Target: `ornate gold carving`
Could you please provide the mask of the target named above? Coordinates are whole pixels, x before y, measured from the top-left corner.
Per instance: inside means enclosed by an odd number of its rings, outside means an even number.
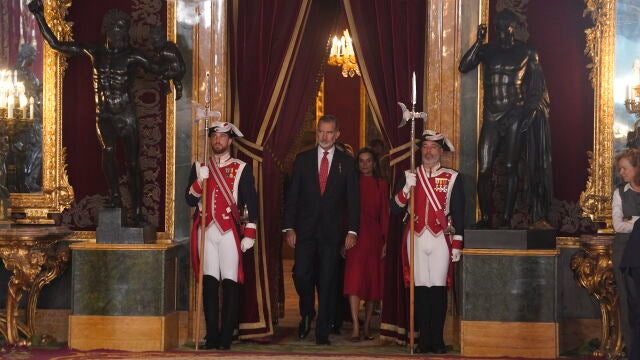
[[[612,236],[601,236],[581,239],[581,249],[572,256],[570,267],[574,272],[577,283],[588,290],[590,295],[594,296],[598,302],[601,310],[602,332],[601,347],[594,352],[594,356],[605,356],[610,359],[616,359],[621,355],[622,343],[620,324],[620,313],[618,305],[618,296],[616,289],[611,257],[612,253]]]
[[[165,217],[165,231],[162,233],[158,233],[158,238],[157,242],[170,242],[174,239],[175,185],[175,129],[176,119],[174,93],[169,93],[166,99],[166,107],[165,160],[165,209],[164,213]],[[176,6],[175,2],[167,1],[167,39],[176,43],[177,34],[176,25]]]
[[[9,280],[6,304],[6,315],[0,318],[0,322],[6,325],[2,332],[9,345],[29,345],[31,336],[34,332],[35,326],[34,322],[38,296],[41,288],[59,275],[66,267],[70,254],[68,246],[59,242],[69,232],[66,228],[54,227],[26,228],[12,228],[0,230],[0,256],[6,269],[12,274]],[[30,292],[26,314],[27,325],[23,324],[16,319],[19,303],[25,291]],[[19,337],[20,332],[25,336]]]
[[[559,252],[557,249],[550,250],[538,249],[527,250],[507,249],[484,249],[466,248],[461,252],[465,255],[477,255],[484,256],[488,255],[511,256],[557,256]]]
[[[66,170],[65,150],[62,145],[62,93],[63,76],[67,65],[64,56],[54,51],[47,45],[43,43],[43,95],[42,178],[42,193],[14,193],[10,195],[11,213],[23,213],[27,216],[17,222],[21,223],[42,224],[52,224],[53,220],[48,218],[49,213],[59,213],[73,202],[74,192],[68,181]],[[46,0],[44,3],[45,17],[50,26],[59,39],[66,41],[72,40],[71,24],[64,19],[73,0]]]
[[[589,77],[594,89],[594,143],[593,152],[588,152],[589,160],[589,167],[588,178],[584,192],[580,196],[579,202],[585,216],[589,216],[593,221],[604,222],[611,226],[611,184],[612,180],[613,112],[614,108],[613,99],[614,54],[615,32],[615,0],[585,0],[586,8],[585,15],[589,14],[594,23],[593,27],[586,30],[586,44],[585,54],[591,58],[592,62],[588,67],[591,69]]]
[[[580,247],[580,242],[578,237],[556,237],[556,244],[557,248],[576,248]]]

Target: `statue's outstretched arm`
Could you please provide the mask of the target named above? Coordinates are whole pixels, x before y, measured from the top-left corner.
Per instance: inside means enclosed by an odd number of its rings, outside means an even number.
[[[460,62],[459,67],[459,72],[465,73],[470,71],[477,67],[481,60],[480,52],[485,36],[486,38],[487,28],[485,24],[479,24],[477,32],[477,37],[476,41],[469,50],[465,53]]]
[[[63,53],[66,55],[70,56],[82,54],[85,50],[83,47],[73,42],[65,42],[58,39],[46,22],[44,15],[44,7],[41,0],[32,0],[28,5],[29,10],[33,13],[40,29],[43,37],[48,44],[55,50]]]
[[[162,66],[162,64],[156,63],[150,60],[137,50],[133,52],[132,56],[135,62],[141,66],[144,70],[152,73],[155,75],[163,75],[164,71],[166,70],[166,66]]]

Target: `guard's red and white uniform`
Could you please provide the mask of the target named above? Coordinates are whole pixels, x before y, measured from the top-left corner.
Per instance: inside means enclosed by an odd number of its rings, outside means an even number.
[[[421,166],[416,169],[416,185],[414,189],[415,198],[414,203],[415,218],[414,229],[415,234],[414,239],[415,248],[414,253],[414,276],[415,286],[443,286],[450,285],[450,275],[451,259],[451,249],[462,249],[462,231],[464,204],[458,205],[464,198],[461,181],[457,171],[437,165],[431,168]],[[409,222],[404,229],[403,255],[404,281],[408,285],[410,277],[409,259]],[[392,206],[398,208],[406,208],[409,200],[401,189],[394,198]],[[456,230],[456,235],[445,235],[444,230],[447,226],[448,216]],[[404,177],[398,187],[404,187]]]
[[[238,229],[232,216],[232,211],[216,181],[211,174],[207,180],[207,203],[206,222],[203,271],[204,275],[210,275],[221,281],[227,279],[242,283],[245,278],[242,269],[240,241],[242,237],[256,239],[256,211],[257,207],[253,182],[253,176],[246,163],[238,159],[232,158],[229,154],[225,154],[220,160],[218,167],[229,189],[232,193],[234,202],[241,207],[246,204],[249,211],[249,223],[245,224],[244,229]],[[196,178],[194,165],[192,172],[192,183],[187,195],[188,200],[198,206],[192,229],[192,258],[194,266],[194,271],[197,275],[197,264],[199,264],[198,251],[201,232],[200,227],[200,212],[202,189]],[[215,166],[214,162],[210,160],[208,166]],[[194,239],[198,239],[197,243]]]

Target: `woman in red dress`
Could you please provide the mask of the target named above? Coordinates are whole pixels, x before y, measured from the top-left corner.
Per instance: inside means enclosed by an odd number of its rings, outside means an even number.
[[[360,223],[358,240],[355,246],[346,252],[345,274],[344,281],[344,294],[348,296],[353,323],[353,329],[351,341],[360,341],[360,336],[358,316],[361,299],[365,301],[364,339],[372,340],[369,330],[374,304],[382,299],[384,262],[389,215],[388,196],[389,189],[388,184],[381,176],[380,168],[374,153],[368,148],[364,148],[357,152],[357,164],[360,174],[359,180],[360,192]]]

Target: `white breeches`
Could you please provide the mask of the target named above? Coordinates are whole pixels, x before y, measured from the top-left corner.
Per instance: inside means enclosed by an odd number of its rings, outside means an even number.
[[[414,237],[415,244],[414,257],[414,278],[415,286],[446,286],[446,280],[449,267],[450,257],[449,251],[443,232],[434,237],[432,233],[426,228],[420,236],[416,234]],[[409,245],[410,237],[407,233],[407,256],[410,257],[410,249]]]
[[[203,273],[214,277],[220,281],[224,279],[229,279],[237,282],[239,258],[233,231],[229,231],[224,234],[221,233],[217,225],[212,222],[205,231],[205,236]],[[201,233],[198,231],[198,238],[200,242]]]

